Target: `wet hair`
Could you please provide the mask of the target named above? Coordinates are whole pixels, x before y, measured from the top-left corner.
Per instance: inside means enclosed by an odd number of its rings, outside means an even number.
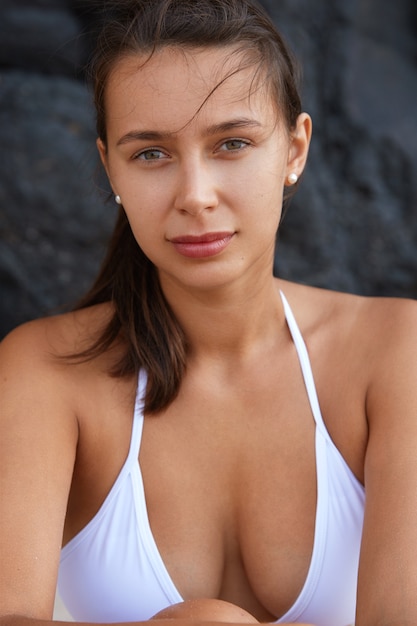
[[[267,86],[276,105],[278,114],[290,134],[295,127],[297,118],[301,111],[296,65],[281,37],[263,8],[255,0],[112,0],[104,0],[99,33],[90,71],[94,92],[98,136],[106,147],[106,88],[110,74],[123,57],[135,55],[149,58],[164,47],[197,48],[234,46],[244,67],[254,66],[256,80]],[[104,262],[94,285],[78,305],[77,309],[105,302],[112,302],[114,308],[111,319],[86,350],[73,356],[84,359],[94,358],[107,351],[117,342],[122,341],[122,355],[113,365],[110,374],[117,377],[130,376],[145,368],[149,377],[143,407],[147,413],[157,413],[167,407],[177,396],[186,368],[188,347],[186,336],[165,298],[159,283],[157,269],[145,255],[135,240],[124,210],[120,207],[117,221]]]

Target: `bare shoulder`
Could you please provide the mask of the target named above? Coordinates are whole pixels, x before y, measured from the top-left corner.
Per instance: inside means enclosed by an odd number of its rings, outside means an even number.
[[[288,293],[308,331],[319,328],[326,329],[331,332],[340,333],[346,336],[352,333],[365,342],[368,348],[373,346],[377,349],[386,350],[390,344],[394,345],[403,338],[410,339],[417,334],[417,301],[412,299],[388,297],[368,297],[286,282],[282,282],[286,294]]]
[[[412,333],[417,331],[417,301],[412,299],[391,297],[373,297],[345,296],[349,300],[353,298],[358,302],[358,321],[365,329],[373,334],[379,335],[384,335],[386,340],[394,339],[408,333]],[[390,336],[386,337],[387,332]]]
[[[316,373],[324,372],[326,382],[339,375],[342,379],[344,388],[351,381],[351,394],[358,393],[358,398],[362,397],[370,409],[369,399],[374,397],[385,401],[388,390],[403,389],[402,393],[414,394],[417,366],[417,301],[409,299],[382,297],[366,297],[289,283],[284,286],[304,338],[316,364]]]
[[[349,309],[353,298],[355,332],[368,351],[368,359],[373,366],[373,371],[378,375],[390,364],[397,363],[399,367],[401,362],[405,366],[414,368],[417,375],[417,362],[415,358],[417,343],[417,301],[405,298],[383,297],[367,297],[348,296],[341,298],[342,316],[349,315],[344,309]]]
[[[6,336],[0,344],[0,385],[2,397],[14,402],[26,396],[33,402],[38,398],[48,398],[50,403],[55,402],[57,406],[64,404],[68,408],[74,406],[74,401],[79,395],[80,381],[86,381],[105,369],[104,360],[82,365],[75,365],[67,357],[83,350],[88,346],[98,328],[102,327],[109,315],[107,306],[99,306],[77,312],[35,320],[19,326]]]
[[[97,330],[103,328],[110,316],[110,310],[107,304],[60,315],[42,318],[28,322],[17,327],[8,334],[0,343],[0,361],[2,373],[5,373],[4,367],[16,365],[24,369],[33,366],[52,369],[57,368],[61,358],[85,350],[96,336]]]
[[[368,398],[368,416],[372,415],[371,407],[378,408],[372,413],[382,415],[395,397],[397,410],[405,416],[408,412],[414,415],[417,408],[417,396],[415,382],[417,378],[417,302],[410,299],[388,298],[373,298],[366,302],[362,323],[362,335],[370,335],[369,347],[372,358],[372,376],[369,387]],[[396,411],[391,407],[391,413]]]

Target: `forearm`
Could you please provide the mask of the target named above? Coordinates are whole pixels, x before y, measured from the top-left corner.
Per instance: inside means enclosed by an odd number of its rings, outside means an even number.
[[[87,626],[100,626],[100,625],[86,622],[58,621],[34,618],[26,616],[12,615],[0,617],[0,626],[50,626],[57,623],[61,626]],[[153,626],[166,626],[166,620],[175,621],[175,626],[192,626],[198,622],[199,626],[217,626],[222,623],[230,625],[232,622],[220,622],[217,620],[204,620],[192,618],[181,618],[152,618]],[[311,624],[301,623],[296,624],[292,623],[281,623],[281,626],[316,626]],[[150,626],[146,620],[142,622],[130,622],[130,626]],[[246,622],[233,622],[233,626],[245,626]],[[112,623],[112,626],[126,626],[126,623],[122,622],[120,623]],[[417,625],[402,625],[400,626],[417,626]],[[103,624],[102,626],[108,626],[108,624]]]

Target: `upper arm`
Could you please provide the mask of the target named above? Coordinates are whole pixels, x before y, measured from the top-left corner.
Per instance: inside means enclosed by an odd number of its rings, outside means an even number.
[[[379,335],[375,361],[367,398],[367,411],[369,427],[369,437],[365,465],[365,481],[366,505],[358,587],[358,602],[357,625],[367,624],[417,624],[417,383],[417,302],[403,302],[395,306],[382,325],[383,331]]]
[[[45,329],[41,322],[20,327],[0,344],[0,553],[1,557],[0,578],[0,613],[26,615],[46,619],[51,618],[67,500],[71,482],[77,438],[77,422],[67,400],[68,395],[60,368],[53,364],[47,349]]]

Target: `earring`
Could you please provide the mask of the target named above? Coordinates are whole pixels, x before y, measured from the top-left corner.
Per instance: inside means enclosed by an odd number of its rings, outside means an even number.
[[[292,173],[288,175],[287,180],[290,185],[293,185],[297,183],[298,179],[298,175],[294,172],[292,172]]]
[[[115,202],[119,205],[123,204],[122,203],[121,197],[119,195],[115,195]]]

